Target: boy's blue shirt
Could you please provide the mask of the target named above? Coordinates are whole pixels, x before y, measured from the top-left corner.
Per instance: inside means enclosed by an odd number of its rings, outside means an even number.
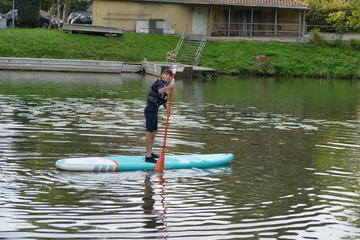
[[[159,80],[161,81],[158,81],[155,87],[156,92],[157,91],[162,88],[165,87],[166,87],[166,86],[163,80]]]
[[[159,106],[156,106],[154,103],[150,102],[149,102],[146,108],[147,111],[150,112],[157,112],[159,108]],[[153,90],[157,91],[162,88],[167,86],[163,80],[160,80],[156,82],[155,86],[153,86]]]

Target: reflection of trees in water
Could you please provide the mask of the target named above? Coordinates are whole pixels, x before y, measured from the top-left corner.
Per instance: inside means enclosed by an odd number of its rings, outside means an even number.
[[[160,189],[158,193],[154,190],[156,187],[151,180],[151,175],[146,175],[144,183],[145,187],[143,201],[144,201],[142,207],[144,211],[145,217],[145,222],[144,228],[149,228],[153,229],[155,228],[159,229],[167,226],[164,222],[165,217],[164,214],[166,214],[166,209],[164,203],[165,198],[164,197],[164,183],[165,181],[162,175],[157,176],[157,180]],[[157,209],[155,206],[156,201],[153,197],[156,195],[159,195],[161,199],[161,209]]]

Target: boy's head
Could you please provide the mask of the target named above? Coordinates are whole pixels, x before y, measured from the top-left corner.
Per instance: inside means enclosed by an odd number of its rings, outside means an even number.
[[[165,69],[161,75],[162,81],[163,79],[166,83],[170,83],[172,79],[172,74],[173,74],[171,69]]]
[[[165,69],[162,74],[166,74],[165,73],[170,75],[171,77],[173,73],[171,69]]]

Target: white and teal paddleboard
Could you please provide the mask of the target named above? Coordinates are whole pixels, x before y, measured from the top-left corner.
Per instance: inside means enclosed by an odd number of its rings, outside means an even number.
[[[56,161],[56,167],[62,170],[75,171],[93,171],[97,172],[108,171],[125,171],[148,170],[153,170],[156,164],[145,162],[145,156],[110,156],[108,157],[96,157],[74,158],[61,159]],[[197,168],[206,168],[226,164],[233,160],[234,155],[229,153],[223,153],[221,154],[204,154],[182,155],[166,155],[164,168],[165,170],[174,169]]]

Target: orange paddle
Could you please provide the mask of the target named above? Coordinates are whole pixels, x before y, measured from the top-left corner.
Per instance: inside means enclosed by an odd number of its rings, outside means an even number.
[[[162,151],[160,156],[158,160],[154,169],[154,171],[158,172],[162,172],[164,170],[165,158],[166,141],[167,137],[169,122],[171,111],[172,100],[173,92],[174,88],[171,88],[170,91],[169,99],[168,103],[168,107],[167,111],[168,111],[166,122],[164,137]],[[172,68],[173,73],[172,78],[172,82],[176,81],[175,80],[176,72],[177,65],[173,65],[173,70]]]

